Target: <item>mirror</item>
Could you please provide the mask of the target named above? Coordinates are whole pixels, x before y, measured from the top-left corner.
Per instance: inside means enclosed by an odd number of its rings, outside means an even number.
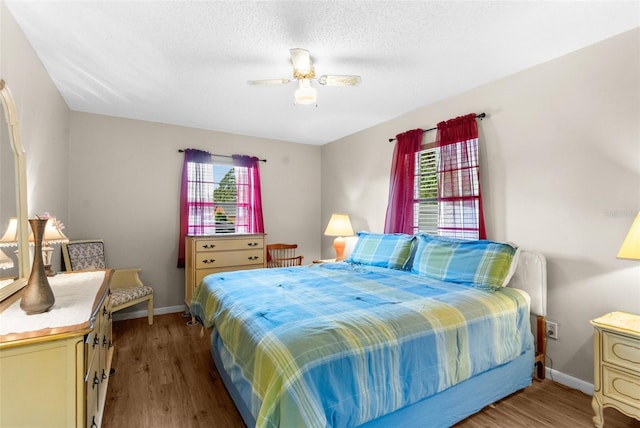
[[[18,243],[17,262],[17,277],[0,279],[0,302],[25,286],[29,272],[27,204],[26,191],[26,172],[24,156],[24,150],[21,144],[16,109],[12,95],[4,80],[0,79],[0,99],[3,109],[8,132],[8,142],[13,153],[14,175],[14,189],[15,193]],[[1,218],[0,223],[4,228],[9,222],[8,218]],[[2,187],[4,201],[8,199],[4,193],[12,190]],[[13,251],[13,247],[8,247],[3,250]],[[4,135],[0,141],[6,145]],[[1,230],[0,234],[5,232]]]

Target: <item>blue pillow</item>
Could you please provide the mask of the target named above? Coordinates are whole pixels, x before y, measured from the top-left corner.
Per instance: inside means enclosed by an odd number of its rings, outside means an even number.
[[[366,232],[357,232],[358,239],[350,256],[347,261],[356,264],[369,265],[404,270],[411,255],[412,246],[415,236],[404,234],[378,234]]]
[[[517,248],[509,244],[486,240],[460,240],[425,234],[419,234],[417,248],[411,270],[412,272],[439,280],[458,283],[489,290],[495,290],[507,284],[515,267]]]

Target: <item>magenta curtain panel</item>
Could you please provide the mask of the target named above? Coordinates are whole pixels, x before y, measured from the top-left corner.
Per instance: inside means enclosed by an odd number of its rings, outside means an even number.
[[[486,235],[480,185],[478,150],[478,130],[476,120],[476,113],[466,115],[442,122],[437,125],[436,145],[439,149],[439,161],[437,169],[438,177],[438,231],[439,235],[468,239],[486,239]]]
[[[420,150],[423,133],[423,129],[414,129],[403,133],[396,136],[396,144],[392,163],[388,204],[385,219],[385,233],[403,233],[412,234],[414,225],[414,192],[415,170],[415,154]]]
[[[180,201],[180,216],[178,267],[184,267],[185,263],[185,236],[189,234],[206,234],[206,218],[212,218],[213,202],[211,188],[213,184],[211,174],[207,172],[213,162],[211,154],[205,151],[194,149],[186,149],[184,155],[181,184]],[[189,168],[193,168],[193,175],[195,179],[189,182]]]
[[[259,158],[241,155],[232,155],[234,165],[243,168],[235,168],[236,174],[237,197],[236,228],[236,233],[264,233],[264,229],[261,196],[261,190],[259,168]]]

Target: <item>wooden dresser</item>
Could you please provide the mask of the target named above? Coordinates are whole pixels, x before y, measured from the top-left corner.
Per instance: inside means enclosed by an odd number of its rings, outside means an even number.
[[[193,292],[202,279],[208,274],[227,271],[253,269],[266,267],[266,238],[264,234],[221,234],[206,236],[187,236],[185,240],[185,303],[189,308]]]
[[[594,393],[592,401],[592,405],[595,415],[593,419],[594,425],[599,428],[603,428],[603,408],[612,407],[629,416],[640,420],[640,316],[619,312],[613,312],[591,321],[595,329],[594,336]]]
[[[46,314],[26,315],[19,307],[20,292],[3,302],[0,311],[0,427],[99,427],[101,423],[113,353],[112,338],[112,322],[109,307],[109,282],[111,270],[60,274],[48,278],[56,300],[54,305]]]

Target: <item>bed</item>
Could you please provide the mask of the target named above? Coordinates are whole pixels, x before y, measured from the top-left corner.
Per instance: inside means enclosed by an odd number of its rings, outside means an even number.
[[[195,291],[189,311],[211,330],[212,356],[227,388],[248,427],[355,427],[374,428],[400,425],[438,427],[450,426],[494,402],[531,384],[535,363],[540,363],[531,331],[531,316],[546,316],[546,269],[543,255],[507,244],[488,241],[463,241],[423,235],[360,233],[351,257],[345,262],[316,264],[308,266],[219,273],[205,277]]]

